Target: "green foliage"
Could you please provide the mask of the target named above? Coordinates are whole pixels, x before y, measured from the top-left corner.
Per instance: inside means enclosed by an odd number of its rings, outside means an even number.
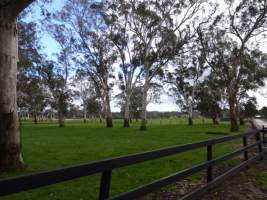
[[[28,23],[24,22],[20,17],[18,21],[19,49],[18,75],[17,92],[18,105],[21,110],[26,111],[34,116],[41,114],[44,110],[48,103],[48,94],[39,73],[42,58],[38,35],[37,24],[32,22]]]
[[[244,104],[243,102],[240,106],[242,107],[240,108],[241,112],[240,115],[244,118],[251,118],[256,117],[254,116],[258,113],[257,106],[257,102],[255,98],[252,98],[248,99]]]
[[[267,118],[267,107],[265,106],[263,107],[259,110],[259,114],[263,116],[265,118]]]
[[[238,2],[234,0],[232,1],[226,1],[228,12],[219,16],[214,19],[212,24],[208,26],[205,23],[198,31],[199,40],[202,47],[202,55],[211,70],[211,74],[214,80],[220,87],[225,89],[227,96],[230,112],[231,126],[231,130],[238,130],[237,119],[239,113],[237,112],[239,104],[247,97],[247,92],[263,85],[263,81],[266,76],[266,66],[267,62],[265,53],[259,51],[258,42],[253,42],[252,39],[256,37],[261,37],[266,28],[265,24],[267,13],[265,2],[252,0]]]
[[[87,112],[89,116],[100,117],[101,117],[101,113],[102,109],[101,102],[94,97],[90,97],[92,98],[88,98],[86,101],[87,107],[86,105],[87,109]]]
[[[42,68],[41,73],[44,83],[48,88],[50,92],[53,95],[49,98],[49,102],[52,108],[56,109],[59,112],[64,115],[66,115],[68,106],[72,99],[71,98],[71,90],[67,89],[65,75],[60,72],[61,68],[57,66],[58,64],[54,62],[50,61],[49,60]]]
[[[216,119],[221,115],[221,109],[220,104],[221,98],[221,94],[219,89],[216,90],[216,88],[212,88],[212,85],[208,85],[202,84],[202,85],[199,89],[196,95],[197,97],[198,102],[197,105],[197,110],[200,111],[201,115],[209,118]],[[207,80],[206,83],[208,82]]]

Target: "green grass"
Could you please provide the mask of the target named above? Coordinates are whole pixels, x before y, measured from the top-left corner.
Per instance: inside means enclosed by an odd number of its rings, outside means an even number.
[[[267,175],[266,166],[265,169],[261,169],[260,167],[260,169],[255,167],[254,169],[254,167],[250,169],[247,174],[249,175],[247,176],[253,177],[256,181],[257,185],[259,185],[265,192],[266,194],[267,190]]]
[[[204,140],[216,136],[205,134],[206,131],[217,130],[228,131],[229,125],[225,123],[216,126],[211,124],[209,120],[196,120],[195,126],[189,127],[184,119],[170,120],[154,120],[149,122],[149,129],[145,132],[138,131],[138,123],[134,123],[132,127],[128,129],[122,128],[119,119],[114,122],[114,128],[110,129],[104,128],[104,124],[97,123],[92,121],[85,124],[79,121],[68,121],[65,128],[58,128],[56,123],[42,123],[35,125],[30,122],[23,122],[22,130],[23,146],[23,152],[25,161],[28,165],[27,170],[20,172],[12,172],[0,175],[3,177],[50,169],[83,163],[116,156],[162,148],[174,145],[190,143],[197,141]],[[198,149],[186,153],[180,154],[117,169],[113,171],[112,176],[111,195],[120,193],[178,171],[192,166],[205,160],[206,154],[206,149]],[[49,200],[53,199],[58,200],[93,200],[97,199],[99,188],[99,175],[86,177],[17,194],[2,198],[4,200]],[[214,146],[216,157],[235,148],[234,141]],[[198,174],[192,178],[196,179],[201,176]]]

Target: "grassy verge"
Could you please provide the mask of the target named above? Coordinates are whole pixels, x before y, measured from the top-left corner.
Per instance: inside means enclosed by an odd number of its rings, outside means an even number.
[[[24,122],[22,127],[23,133],[23,152],[25,161],[28,165],[27,171],[19,172],[11,172],[0,176],[10,176],[37,171],[78,164],[110,157],[151,150],[167,147],[172,145],[185,144],[220,136],[206,134],[206,131],[216,130],[225,131],[229,130],[229,125],[225,123],[218,125],[213,125],[207,121],[200,120],[192,127],[187,126],[185,121],[177,123],[163,120],[152,120],[148,131],[144,132],[139,131],[138,127],[139,123],[134,123],[131,128],[127,129],[122,128],[121,122],[117,120],[113,129],[108,129],[104,128],[104,124],[93,122],[89,122],[85,124],[79,121],[68,121],[65,128],[58,128],[56,123],[42,123],[35,125],[30,122]],[[113,171],[112,177],[111,194],[113,195],[130,189],[152,181],[159,178],[189,167],[205,160],[206,153],[206,149],[200,149],[189,152],[151,161],[119,169]],[[30,191],[21,193],[3,198],[3,200],[35,200],[33,199],[48,200],[54,199],[61,200],[92,200],[97,199],[99,186],[99,175],[95,175]],[[232,150],[235,142],[241,143],[239,139],[238,141],[217,145],[215,147],[215,155],[218,156]],[[200,178],[199,174],[192,178]]]

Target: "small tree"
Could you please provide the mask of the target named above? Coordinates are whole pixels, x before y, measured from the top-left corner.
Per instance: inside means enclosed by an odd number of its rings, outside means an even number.
[[[267,107],[266,106],[262,107],[259,111],[259,114],[265,118],[267,118]]]
[[[43,112],[45,108],[48,104],[48,95],[46,91],[42,81],[41,78],[37,77],[25,77],[22,79],[21,77],[19,84],[21,84],[21,86],[19,86],[20,90],[18,94],[18,104],[20,108],[25,108],[32,114],[35,125],[38,121],[38,116],[42,115]]]
[[[130,114],[131,118],[134,118],[137,123],[139,118],[140,120],[141,115],[142,103],[142,88],[138,87],[136,87],[133,91],[133,93],[130,99]]]
[[[178,57],[176,61],[174,62],[176,66],[172,70],[172,71],[167,74],[166,82],[170,85],[169,94],[175,98],[176,102],[181,108],[187,112],[188,116],[188,125],[193,125],[193,113],[196,106],[196,93],[197,88],[200,83],[200,79],[203,74],[204,70],[203,61],[200,56],[197,55],[196,50],[191,50],[195,47],[190,45],[189,49],[190,55],[185,55]]]
[[[86,103],[87,105],[87,113],[93,117],[99,118],[100,122],[102,122],[102,106],[100,101],[95,97],[92,97],[88,98]]]
[[[42,71],[42,75],[44,82],[47,86],[51,94],[50,103],[52,108],[57,110],[59,127],[64,127],[64,119],[66,115],[67,112],[68,102],[70,99],[70,90],[66,90],[66,80],[64,74],[61,73],[61,67],[57,68],[57,63],[50,61],[52,62],[47,62],[43,67]]]
[[[199,89],[196,95],[197,97],[197,109],[201,114],[202,116],[210,118],[213,120],[213,124],[217,125],[219,122],[218,120],[221,114],[221,108],[220,106],[221,98],[222,92],[221,94],[221,89],[212,82],[212,79],[207,79],[204,83],[199,86]]]
[[[84,124],[85,122],[86,124],[88,108],[87,110],[88,104],[88,100],[93,98],[97,95],[96,94],[93,82],[89,79],[88,80],[87,74],[83,71],[79,71],[81,70],[77,71],[75,77],[74,77],[72,85],[76,88],[75,92],[79,97],[82,102],[83,110],[83,112]]]
[[[248,98],[247,101],[240,104],[240,125],[244,125],[245,124],[244,121],[245,118],[254,118],[257,113],[258,113],[257,106],[257,102],[255,97],[251,97],[253,98]]]

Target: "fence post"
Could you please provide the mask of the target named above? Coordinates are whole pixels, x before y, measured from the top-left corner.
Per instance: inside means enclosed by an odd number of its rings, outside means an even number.
[[[262,149],[262,143],[260,133],[260,131],[257,131],[256,138],[257,141],[260,141],[259,145],[258,143],[258,148],[259,154],[262,154],[263,150]],[[261,156],[260,159],[263,160],[263,156]]]
[[[262,131],[262,138],[263,146],[266,147],[267,143],[267,138],[266,137],[265,130],[266,130],[264,125],[263,124]]]
[[[211,161],[213,158],[212,147],[211,143],[210,145],[207,145],[207,161]],[[213,171],[212,166],[209,166],[207,169],[207,182],[209,182],[213,180]]]
[[[247,137],[245,136],[243,136],[243,147],[245,148],[247,145]],[[244,151],[244,161],[247,161],[248,159],[248,151],[246,151],[248,150]]]
[[[108,199],[109,195],[110,187],[111,179],[111,175],[112,171],[110,170],[102,172],[100,187],[99,200],[104,200]]]

